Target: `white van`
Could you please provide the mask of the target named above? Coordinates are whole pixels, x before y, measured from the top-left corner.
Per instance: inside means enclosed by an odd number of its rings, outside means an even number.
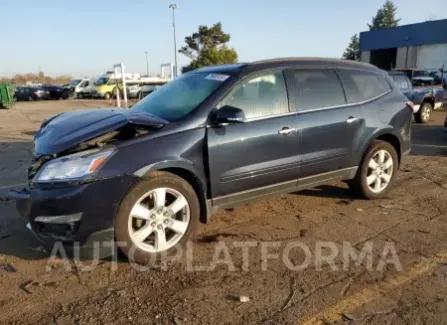
[[[83,79],[76,79],[71,81],[67,86],[70,90],[70,94],[75,97],[78,98],[84,98],[91,97],[92,93],[95,88],[95,79],[90,79],[87,78]]]

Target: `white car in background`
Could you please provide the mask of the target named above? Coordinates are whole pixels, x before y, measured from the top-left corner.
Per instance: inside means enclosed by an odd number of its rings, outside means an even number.
[[[126,87],[127,97],[130,98],[138,98],[141,88],[142,87],[138,84],[134,84]]]
[[[145,85],[140,88],[139,96],[137,96],[141,99],[145,97],[150,94],[162,86],[159,85]]]

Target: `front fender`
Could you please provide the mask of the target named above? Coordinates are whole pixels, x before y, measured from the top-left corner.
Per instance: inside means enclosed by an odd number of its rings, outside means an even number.
[[[182,159],[180,160],[167,160],[159,162],[154,163],[141,168],[137,170],[134,174],[134,176],[139,177],[143,177],[148,174],[154,171],[163,170],[169,170],[170,168],[174,168],[177,170],[188,171],[191,175],[187,180],[191,181],[191,176],[199,181],[194,181],[190,184],[194,187],[199,198],[201,212],[200,215],[200,219],[202,223],[207,223],[210,218],[212,211],[211,201],[207,199],[207,191],[208,193],[206,178],[205,180],[205,175],[195,168],[193,162],[186,159]],[[201,184],[197,183],[200,182]]]
[[[442,103],[444,99],[444,90],[442,88],[438,88],[437,90],[436,88],[434,92],[435,104],[440,102]]]
[[[138,177],[143,177],[149,173],[154,171],[171,168],[177,168],[184,169],[190,172],[199,178],[200,173],[194,166],[193,162],[187,159],[179,158],[179,160],[166,160],[150,164],[143,167],[134,172],[133,174]]]

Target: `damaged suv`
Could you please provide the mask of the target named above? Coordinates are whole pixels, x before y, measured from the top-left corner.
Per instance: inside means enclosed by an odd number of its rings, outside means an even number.
[[[319,59],[280,59],[252,63],[209,67],[190,72],[172,81],[128,110],[104,109],[63,113],[44,122],[35,137],[35,160],[28,172],[30,183],[28,188],[10,193],[16,200],[18,210],[29,222],[29,227],[46,245],[61,240],[68,248],[79,242],[83,251],[91,251],[96,243],[117,242],[124,253],[141,264],[186,242],[200,222],[206,223],[213,211],[220,208],[229,208],[259,198],[313,187],[337,180],[346,181],[354,192],[371,199],[382,196],[390,187],[402,158],[410,149],[412,106],[386,73],[370,65],[347,61]]]

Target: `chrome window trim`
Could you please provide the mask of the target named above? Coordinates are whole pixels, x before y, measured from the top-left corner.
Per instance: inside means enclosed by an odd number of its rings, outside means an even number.
[[[246,119],[245,123],[250,123],[248,122],[256,121],[273,118],[286,116],[293,115],[299,113],[296,111],[292,111],[294,112],[289,112],[278,114],[272,115],[268,115],[257,117]]]
[[[349,107],[361,105],[366,104],[373,101],[385,96],[393,91],[392,89],[391,89],[386,92],[379,95],[370,99],[360,102],[353,103],[341,105],[332,106],[317,108],[301,110],[298,110],[295,112],[300,113],[304,113],[321,111],[334,109],[339,108]]]

